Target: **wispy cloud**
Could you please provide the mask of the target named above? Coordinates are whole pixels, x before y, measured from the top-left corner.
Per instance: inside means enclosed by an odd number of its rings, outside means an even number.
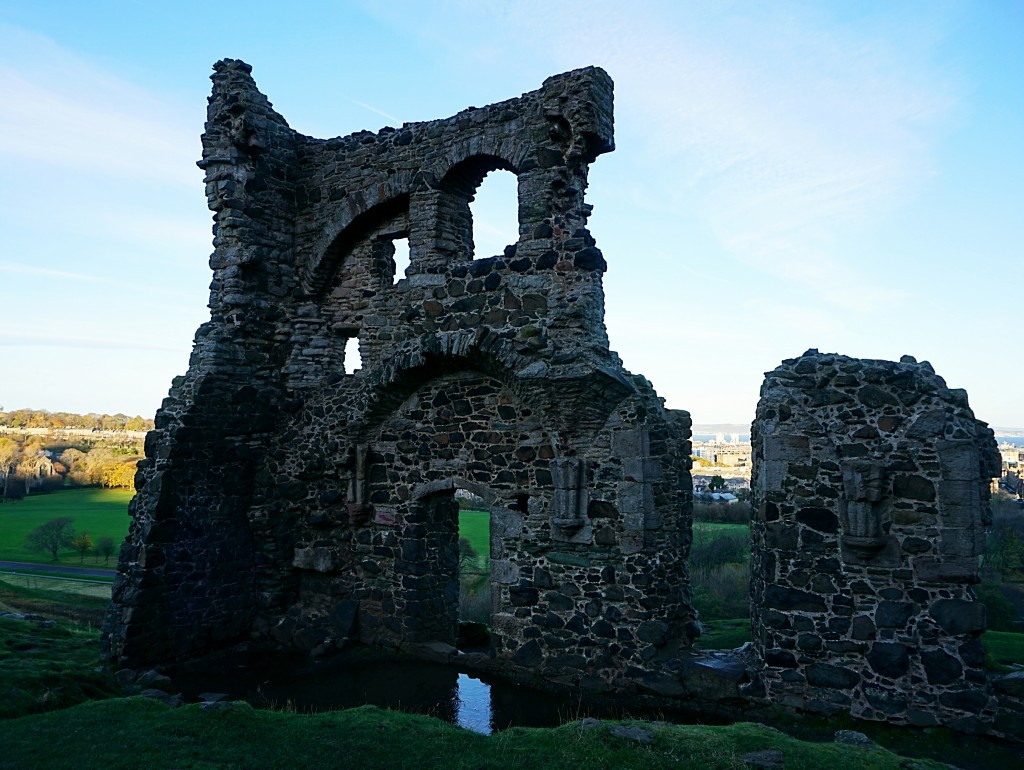
[[[103,275],[95,275],[71,271],[55,269],[28,264],[6,261],[0,261],[0,272],[60,280],[75,283],[82,283],[99,285],[128,290],[137,294],[146,296],[161,295],[187,300],[192,298],[186,292],[163,288],[159,285],[137,283],[116,279]]]
[[[69,169],[194,186],[200,177],[193,164],[200,154],[198,135],[201,130],[202,112],[197,110],[182,115],[180,108],[154,98],[151,94],[92,65],[43,36],[0,23],[0,90],[4,99],[0,117],[0,155]]]
[[[188,350],[190,346],[160,344],[151,337],[138,337],[116,336],[105,337],[93,336],[80,336],[46,332],[24,331],[16,329],[6,331],[0,338],[0,347],[50,347],[80,349],[144,350],[149,351],[180,352]]]
[[[350,98],[350,101],[358,106],[385,118],[393,123],[396,127],[401,125],[404,121],[400,118],[395,116],[369,104],[355,99]]]
[[[663,2],[614,3],[574,0],[554,4],[541,0],[508,3],[455,1],[434,3],[429,15],[450,26],[490,23],[493,45],[517,50],[517,56],[541,56],[563,69],[599,63],[615,78],[618,153],[657,159],[659,167],[645,185],[653,198],[674,199],[681,189],[726,250],[743,263],[797,286],[816,289],[825,281],[843,288],[814,295],[847,310],[870,311],[900,299],[901,293],[876,287],[871,273],[842,253],[843,235],[890,215],[933,176],[933,149],[959,99],[959,83],[932,61],[942,37],[942,9],[927,16],[890,14],[884,24],[835,22],[826,10],[794,4],[704,6]]]

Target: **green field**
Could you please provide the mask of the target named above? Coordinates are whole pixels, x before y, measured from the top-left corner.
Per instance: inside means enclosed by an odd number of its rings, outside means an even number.
[[[459,538],[468,538],[479,561],[483,561],[485,556],[489,556],[490,550],[489,539],[490,513],[486,511],[461,510],[459,516]]]
[[[76,532],[87,531],[95,542],[102,536],[112,536],[118,544],[126,535],[129,523],[127,507],[132,495],[130,491],[97,488],[63,490],[48,494],[33,495],[16,502],[6,502],[0,506],[0,560],[48,564],[52,563],[47,555],[29,550],[24,543],[28,533],[38,525],[52,518],[68,516],[73,519]],[[459,511],[459,536],[469,539],[475,552],[482,558],[489,553],[489,511]],[[61,553],[60,563],[74,566],[79,563],[79,554],[70,548]],[[95,558],[89,555],[84,562],[88,565],[95,565]]]
[[[127,507],[134,493],[126,490],[95,488],[61,490],[47,494],[31,495],[19,501],[0,503],[0,560],[51,564],[48,554],[32,551],[26,547],[26,536],[36,527],[50,519],[65,516],[73,519],[75,532],[88,532],[95,544],[100,537],[109,536],[119,545],[127,533],[129,522]],[[76,551],[68,549],[60,554],[59,563],[73,566],[79,564],[80,558]],[[96,559],[90,555],[85,558],[85,565],[96,566]]]

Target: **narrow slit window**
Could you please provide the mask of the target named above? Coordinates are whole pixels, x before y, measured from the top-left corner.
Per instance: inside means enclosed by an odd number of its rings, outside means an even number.
[[[392,241],[394,248],[394,256],[395,270],[392,283],[396,283],[406,277],[406,272],[410,264],[409,239],[405,237],[403,238],[397,238]]]
[[[354,374],[356,370],[360,369],[362,364],[360,351],[358,337],[349,337],[346,341],[344,356],[344,366],[346,374]]]

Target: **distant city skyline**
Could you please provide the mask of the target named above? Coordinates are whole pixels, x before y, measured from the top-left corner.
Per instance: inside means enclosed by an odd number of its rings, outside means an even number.
[[[197,161],[212,63],[227,56],[249,61],[257,84],[297,131],[320,138],[439,118],[536,89],[550,75],[581,66],[601,65],[616,83],[616,151],[596,159],[590,174],[591,230],[608,263],[606,321],[611,345],[629,369],[650,379],[670,408],[687,409],[700,424],[750,425],[764,372],[810,348],[864,358],[928,360],[952,388],[965,388],[977,417],[1003,429],[1024,429],[1024,356],[1015,353],[1004,309],[1018,295],[1024,226],[1024,102],[1018,96],[1024,77],[1024,4],[991,2],[807,3],[539,2],[310,2],[298,14],[258,1],[213,22],[208,3],[144,4],[0,0],[0,270],[6,319],[0,334],[0,402],[4,408],[153,415],[174,377],[186,371],[194,331],[206,319],[212,230]],[[516,238],[514,176],[497,171],[486,178],[474,207],[478,255],[494,254]]]

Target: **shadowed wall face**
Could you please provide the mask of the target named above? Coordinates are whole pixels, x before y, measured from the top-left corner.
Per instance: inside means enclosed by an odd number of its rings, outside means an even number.
[[[953,724],[966,729],[992,719],[997,704],[987,684],[980,636],[985,628],[985,608],[972,594],[988,521],[989,479],[1000,472],[993,431],[973,417],[964,391],[949,389],[928,364],[905,356],[900,362],[861,360],[810,351],[767,374],[753,427],[752,613],[754,646],[761,672],[750,694],[824,713],[851,711],[855,716],[920,725]]]

